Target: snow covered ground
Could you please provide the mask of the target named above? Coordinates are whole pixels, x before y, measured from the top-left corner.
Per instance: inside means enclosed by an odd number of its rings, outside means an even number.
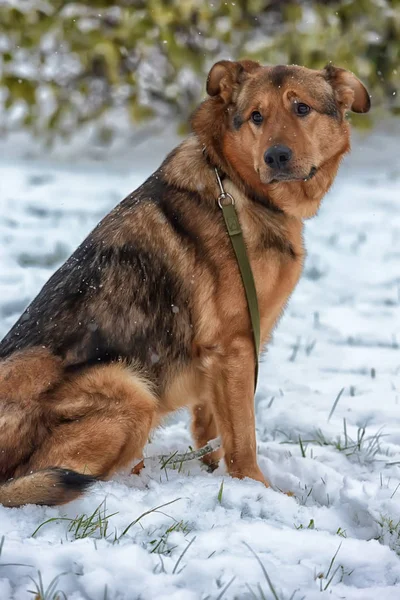
[[[194,463],[185,463],[179,471],[155,463],[138,477],[122,475],[107,483],[98,483],[84,498],[60,508],[28,506],[18,509],[0,508],[0,600],[24,600],[43,582],[41,599],[100,600],[124,599],[128,600],[307,599],[393,600],[400,596],[400,161],[395,141],[384,132],[369,138],[358,138],[331,193],[326,198],[319,216],[307,225],[306,239],[309,254],[304,275],[263,361],[256,400],[259,463],[276,489],[266,489],[257,482],[231,480],[222,465],[211,475]],[[0,176],[0,338],[47,279],[101,217],[150,173],[166,150],[155,139],[115,156],[108,162],[91,160],[86,156],[23,158],[23,146],[1,143]],[[187,450],[191,443],[187,415],[182,412],[156,433],[146,449],[147,456]],[[280,493],[277,488],[293,491],[293,498]]]

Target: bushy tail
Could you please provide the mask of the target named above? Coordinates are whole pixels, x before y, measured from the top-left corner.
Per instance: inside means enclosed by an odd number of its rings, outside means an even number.
[[[6,507],[19,507],[28,504],[47,505],[51,506],[64,504],[77,498],[91,485],[96,481],[95,477],[60,468],[48,468],[11,480],[0,486],[0,503]]]

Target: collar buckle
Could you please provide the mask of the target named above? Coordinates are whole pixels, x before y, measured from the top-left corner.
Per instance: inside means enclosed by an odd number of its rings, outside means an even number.
[[[232,195],[226,192],[224,188],[219,174],[217,168],[214,168],[217,181],[218,184],[221,192],[217,199],[218,206],[222,209],[224,206],[235,205],[235,201]],[[229,200],[228,202],[224,202],[224,200]]]

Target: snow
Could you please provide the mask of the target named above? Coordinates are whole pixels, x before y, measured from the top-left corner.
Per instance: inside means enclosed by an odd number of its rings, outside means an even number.
[[[394,139],[386,133],[399,125],[390,123],[384,131],[356,139],[334,187],[325,200],[319,216],[307,224],[306,239],[309,254],[304,275],[262,361],[256,401],[259,464],[275,489],[267,489],[252,480],[237,481],[227,476],[223,465],[210,475],[196,462],[187,462],[173,471],[151,460],[139,476],[119,475],[109,482],[99,483],[80,500],[59,508],[28,506],[18,509],[0,508],[0,537],[5,536],[0,554],[0,600],[25,600],[42,578],[45,592],[55,577],[51,598],[64,595],[70,600],[139,599],[202,600],[261,598],[305,599],[392,600],[400,598],[400,350],[400,162]],[[26,304],[99,219],[156,167],[168,147],[154,138],[107,160],[87,155],[37,154],[3,141],[0,164],[0,336],[6,333]],[[191,443],[186,412],[181,412],[155,433],[145,450],[148,456],[186,451]],[[67,520],[83,514],[92,515],[98,506],[106,532],[97,529],[85,538],[82,527]],[[273,590],[254,554],[262,561]]]

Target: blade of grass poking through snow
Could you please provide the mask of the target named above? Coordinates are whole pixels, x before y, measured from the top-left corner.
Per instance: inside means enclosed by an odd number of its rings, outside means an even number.
[[[344,387],[343,387],[338,394],[336,398],[329,414],[328,419],[327,421],[329,422],[334,413],[334,412],[341,397],[345,389]]]
[[[219,595],[217,596],[216,600],[221,600],[225,594],[225,593],[231,585],[236,578],[236,576],[234,576],[223,589]]]
[[[220,505],[222,503],[223,491],[224,485],[224,481],[222,480],[220,488],[218,494],[218,501]]]
[[[33,583],[36,589],[34,590],[26,590],[30,593],[35,595],[35,600],[61,600],[62,597],[67,600],[67,597],[63,591],[57,590],[57,586],[59,579],[67,574],[67,572],[62,573],[57,575],[50,583],[46,590],[44,587],[42,576],[40,571],[38,571],[38,578],[39,582],[37,582],[31,577],[29,577]]]
[[[301,453],[303,458],[306,458],[306,448],[305,450],[300,434],[299,436],[299,442]]]
[[[256,559],[260,565],[267,582],[274,599],[276,600],[280,600],[278,595],[266,570],[261,560],[255,551],[245,542],[242,543],[249,549]]]
[[[196,538],[196,535],[188,544],[179,557],[176,563],[172,572],[172,574],[175,574],[178,567],[183,557],[186,553]]]
[[[342,543],[340,543],[338,548],[331,560],[325,579],[327,580],[327,583],[323,589],[325,591],[326,591],[333,579],[337,571],[340,567],[339,565],[337,568],[333,573],[330,579],[328,581],[328,578],[335,562],[337,556],[340,550]],[[322,579],[321,581],[321,587],[322,585]]]
[[[159,509],[172,504],[180,500],[182,498],[178,498],[158,506],[147,511],[143,513],[136,519],[129,524],[118,538],[119,539],[126,535],[130,528],[134,526],[136,524],[144,517],[154,512],[157,512]]]
[[[78,515],[74,518],[64,517],[55,517],[47,520],[38,526],[32,535],[33,538],[42,527],[52,522],[67,521],[69,524],[67,533],[72,534],[74,539],[82,539],[88,537],[95,537],[96,534],[98,538],[107,538],[108,523],[109,519],[119,513],[116,512],[107,515],[105,501],[102,501],[98,507],[89,515],[84,514]]]
[[[344,439],[345,447],[349,446],[348,445],[347,425],[346,419],[344,417],[343,421]]]
[[[390,497],[392,499],[396,493],[399,487],[400,487],[400,483],[399,483]]]
[[[52,522],[65,521],[71,522],[72,519],[65,517],[54,517],[45,521],[38,526],[34,532],[33,532],[31,537],[35,537],[35,536],[40,529],[46,525]]]

